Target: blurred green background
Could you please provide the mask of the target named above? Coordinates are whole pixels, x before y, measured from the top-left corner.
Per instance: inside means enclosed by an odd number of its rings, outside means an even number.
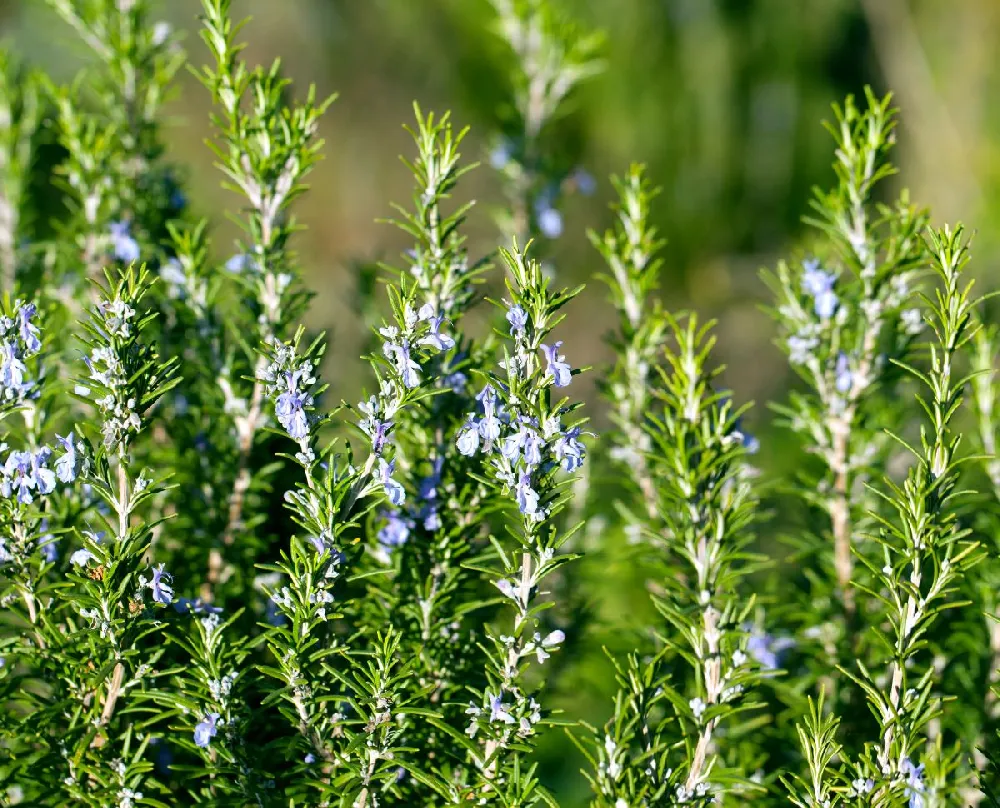
[[[668,241],[662,288],[669,305],[692,306],[719,319],[720,351],[738,399],[769,400],[788,380],[760,305],[765,296],[758,269],[805,245],[809,230],[801,224],[813,185],[830,182],[831,142],[820,122],[829,117],[830,104],[871,84],[879,93],[891,88],[902,113],[896,161],[917,202],[932,206],[935,222],[963,220],[978,232],[974,250],[980,275],[996,265],[1000,181],[1000,71],[995,69],[1000,33],[1000,2],[990,0],[561,0],[583,25],[607,31],[606,70],[578,93],[565,126],[568,147],[599,182],[596,195],[567,199],[564,234],[549,251],[566,282],[587,280],[600,264],[584,235],[586,227],[604,228],[610,220],[608,175],[641,160],[664,191],[655,206],[656,223]],[[346,395],[361,383],[356,292],[357,262],[395,258],[406,238],[376,220],[391,213],[389,202],[409,202],[410,175],[396,158],[413,146],[401,125],[411,121],[414,99],[427,111],[451,109],[456,123],[472,127],[464,155],[484,163],[460,186],[460,197],[480,200],[468,227],[473,255],[489,252],[498,241],[488,207],[500,201],[499,179],[486,160],[503,98],[504,47],[490,30],[491,10],[487,0],[234,0],[234,14],[254,18],[245,31],[247,60],[268,62],[279,55],[298,92],[313,81],[321,93],[340,93],[323,124],[327,156],[311,177],[312,190],[297,209],[307,229],[297,241],[308,282],[317,293],[309,324],[333,332],[332,381]],[[204,139],[209,134],[208,93],[193,76],[182,72],[167,124],[168,158],[185,168],[193,206],[216,221],[219,255],[230,255],[235,232],[220,213],[235,199],[222,188]],[[40,0],[0,1],[1,28],[31,60],[67,77],[81,52]],[[575,363],[599,365],[608,356],[601,337],[612,323],[601,286],[591,284],[562,333]],[[161,0],[162,17],[183,32],[192,63],[201,64],[207,54],[196,32],[200,0]]]
[[[656,223],[667,242],[661,287],[671,307],[690,306],[719,319],[719,355],[738,401],[780,399],[792,379],[772,340],[759,268],[808,248],[810,232],[802,223],[813,185],[831,182],[831,140],[821,125],[832,103],[871,84],[878,94],[891,89],[901,110],[895,190],[907,185],[917,201],[932,208],[935,223],[962,219],[975,230],[975,274],[995,282],[1000,243],[1000,77],[995,55],[1000,44],[1000,1],[989,0],[563,0],[583,25],[607,31],[606,70],[581,88],[564,123],[566,147],[599,184],[593,197],[573,196],[566,201],[564,234],[546,248],[563,281],[586,281],[601,266],[583,231],[609,225],[609,172],[622,173],[631,161],[647,162],[652,180],[665,188],[655,206]],[[488,209],[501,201],[499,178],[486,159],[504,98],[504,46],[492,35],[488,0],[233,0],[234,14],[254,17],[245,34],[249,62],[267,62],[280,55],[299,93],[312,81],[321,93],[341,94],[322,124],[327,156],[311,176],[312,191],[299,203],[298,214],[308,229],[297,240],[307,282],[317,292],[308,325],[331,331],[333,342],[326,374],[336,397],[353,398],[366,379],[358,355],[364,341],[357,304],[358,264],[395,257],[407,244],[404,236],[376,219],[391,214],[390,202],[409,202],[411,176],[395,157],[413,151],[402,124],[411,122],[414,99],[427,111],[451,110],[457,124],[472,126],[464,154],[483,163],[460,187],[459,199],[477,198],[468,229],[472,255],[490,252],[499,238]],[[203,141],[209,134],[208,93],[190,74],[182,74],[165,123],[168,159],[182,167],[193,207],[213,219],[219,256],[232,254],[235,230],[220,213],[233,203]],[[0,27],[30,61],[68,78],[82,54],[40,0],[0,1]],[[560,331],[571,362],[599,367],[609,358],[602,337],[614,323],[601,286],[591,283]],[[599,721],[607,714],[612,683],[607,664],[593,663],[564,678],[560,703],[574,716]],[[566,742],[552,742],[546,750],[547,779],[569,806],[580,791],[579,759]],[[188,33],[185,44],[195,65],[208,56],[196,34],[199,0],[161,0],[162,18]],[[771,473],[788,462],[787,439],[771,434],[766,408],[758,407],[748,421],[762,439],[762,465]],[[624,606],[628,596],[611,592],[599,604],[604,615]],[[589,410],[599,427],[606,420],[596,399]],[[593,383],[582,383],[577,392],[593,398]],[[592,571],[618,581],[612,569]]]

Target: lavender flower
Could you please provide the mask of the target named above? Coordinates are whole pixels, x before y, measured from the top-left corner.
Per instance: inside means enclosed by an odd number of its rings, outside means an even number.
[[[528,320],[528,316],[524,309],[519,305],[514,305],[508,311],[506,315],[506,319],[510,325],[510,332],[511,336],[517,336],[524,333]]]
[[[459,452],[463,455],[469,457],[473,456],[478,451],[480,443],[480,424],[476,420],[474,416],[470,415],[458,434],[456,442]]]
[[[197,747],[206,748],[210,745],[212,738],[216,737],[217,733],[217,724],[220,714],[215,712],[205,713],[204,719],[196,725],[194,732],[194,740]]]
[[[585,455],[585,446],[578,440],[582,430],[578,427],[573,427],[560,436],[553,445],[553,452],[558,462],[562,463],[565,471],[572,472],[582,467]]]
[[[385,548],[397,547],[405,544],[409,537],[412,525],[412,521],[404,517],[397,513],[387,513],[387,524],[379,530],[377,536],[379,543]]]
[[[532,482],[529,472],[522,472],[515,487],[515,495],[519,510],[526,516],[536,517],[539,516],[538,505],[539,507],[539,495],[532,487]]]
[[[387,463],[383,458],[379,458],[379,478],[383,486],[386,495],[390,503],[397,507],[401,506],[405,499],[405,492],[403,486],[391,476],[395,468],[395,459]]]
[[[835,312],[839,302],[837,295],[833,291],[833,286],[837,277],[821,269],[818,260],[812,259],[804,262],[804,273],[802,277],[802,285],[803,291],[814,299],[814,312],[822,319],[830,319]]]
[[[152,592],[154,601],[163,605],[169,605],[172,601],[174,592],[170,584],[172,580],[172,576],[164,570],[164,565],[160,564],[159,566],[153,569],[153,577],[149,585]]]
[[[112,223],[109,228],[111,245],[115,258],[123,263],[130,264],[140,259],[140,251],[138,243],[130,234],[130,223],[122,221]]]
[[[901,771],[906,785],[905,792],[908,799],[908,808],[924,808],[925,804],[924,764],[915,767],[910,759],[906,757],[901,764]]]
[[[846,353],[841,352],[837,358],[835,368],[835,387],[837,391],[843,394],[847,393],[852,389],[854,382],[853,374],[850,367],[850,360]]]
[[[69,484],[75,480],[77,473],[77,447],[72,434],[72,433],[65,437],[56,435],[57,440],[63,447],[65,451],[63,455],[56,461],[56,475],[60,482]]]
[[[36,487],[37,482],[34,475],[35,457],[31,452],[19,451],[14,451],[9,454],[3,469],[3,478],[0,482],[0,491],[5,497],[9,497],[15,490],[17,499],[21,504],[30,504],[33,500],[32,492]]]
[[[562,341],[557,341],[551,347],[544,344],[541,347],[547,364],[546,372],[552,375],[556,387],[565,387],[569,385],[571,380],[571,366],[565,361],[565,357],[559,354],[558,351],[562,344]]]
[[[38,327],[31,322],[37,310],[35,304],[31,303],[25,303],[20,306],[17,311],[17,317],[19,325],[20,336],[24,346],[25,352],[30,355],[37,353],[41,348],[40,331]]]
[[[536,217],[540,231],[549,239],[556,239],[563,233],[563,221],[561,213],[558,210],[547,203],[541,203],[536,210]]]
[[[454,339],[448,335],[439,333],[440,326],[445,319],[443,313],[436,316],[431,317],[429,321],[430,329],[426,335],[419,340],[418,344],[432,347],[440,351],[444,351],[449,350],[454,347],[455,343]]]
[[[229,258],[225,265],[226,270],[232,273],[238,274],[247,271],[256,272],[259,268],[259,263],[252,255],[244,254],[236,254]]]
[[[4,396],[9,399],[16,398],[22,398],[31,390],[32,384],[26,380],[27,369],[15,345],[9,341],[4,341],[0,347],[0,384],[4,389]]]

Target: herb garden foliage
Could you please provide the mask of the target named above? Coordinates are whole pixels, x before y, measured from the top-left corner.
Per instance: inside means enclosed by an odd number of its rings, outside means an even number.
[[[309,302],[296,262],[293,205],[322,149],[316,128],[331,99],[294,100],[278,68],[249,68],[242,59],[228,0],[204,0],[203,35],[211,60],[198,74],[215,103],[213,149],[241,228],[239,252],[221,266],[212,259],[209,226],[193,217],[162,153],[158,108],[185,59],[170,28],[152,22],[145,0],[49,0],[92,51],[95,63],[68,88],[2,59],[0,402],[4,436],[0,492],[0,804],[34,806],[554,806],[534,752],[542,735],[570,733],[596,806],[758,805],[914,807],[984,805],[998,793],[1000,606],[997,338],[965,273],[969,242],[961,227],[930,228],[927,214],[906,197],[882,202],[895,118],[887,99],[847,100],[833,118],[835,183],[816,191],[808,221],[818,230],[817,251],[767,271],[778,343],[801,382],[769,411],[802,447],[795,477],[773,481],[754,469],[755,440],[740,425],[746,407],[720,386],[710,321],[662,310],[656,291],[663,245],[648,222],[655,191],[639,166],[613,180],[619,199],[610,231],[590,234],[617,319],[613,365],[595,370],[614,426],[595,435],[577,398],[581,358],[557,334],[577,295],[541,257],[562,231],[561,194],[594,182],[562,158],[550,127],[579,82],[598,71],[599,37],[579,31],[538,0],[495,0],[497,32],[510,47],[512,106],[492,157],[510,204],[496,217],[505,243],[492,257],[467,254],[460,180],[469,167],[448,117],[416,112],[409,158],[416,192],[394,215],[413,243],[399,267],[384,267],[384,321],[374,326],[368,391],[359,403],[336,406],[319,374],[326,342],[297,325]],[[626,550],[645,574],[656,619],[634,629],[634,653],[613,657],[619,689],[597,729],[551,709],[561,657],[586,640],[573,563],[592,534],[627,537]],[[772,558],[754,551],[769,528],[764,504],[800,515]],[[36,151],[55,137],[62,155],[48,177]],[[465,324],[474,306],[493,324],[485,336]]]

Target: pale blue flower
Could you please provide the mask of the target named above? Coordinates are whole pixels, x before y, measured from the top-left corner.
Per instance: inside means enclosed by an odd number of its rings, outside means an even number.
[[[4,476],[0,488],[4,496],[9,496],[16,491],[16,497],[21,504],[30,504],[33,500],[32,492],[36,486],[36,480],[33,473],[35,458],[31,452],[14,451],[9,454],[3,469]]]
[[[109,226],[111,243],[115,258],[124,263],[132,263],[140,259],[140,251],[138,243],[130,234],[130,223],[122,221],[113,223]]]
[[[206,713],[204,719],[196,725],[194,732],[194,740],[197,747],[206,748],[210,745],[212,738],[216,737],[217,733],[217,722],[220,717],[219,713],[212,712]]]
[[[524,309],[519,305],[514,305],[508,311],[506,315],[506,319],[510,325],[510,332],[511,336],[516,336],[524,333],[528,320],[528,316]]]
[[[70,483],[75,480],[77,472],[77,451],[72,432],[68,436],[64,437],[57,434],[56,437],[58,441],[63,447],[65,451],[63,455],[59,457],[56,463],[56,475],[61,483]]]
[[[908,808],[925,808],[925,800],[923,796],[925,792],[924,773],[924,764],[922,763],[918,766],[914,766],[911,759],[907,758],[902,761],[901,770],[906,786],[905,792],[908,799]]]
[[[470,415],[458,434],[456,442],[458,450],[462,455],[470,457],[474,455],[479,449],[480,437],[480,426],[474,417]]]
[[[412,525],[412,521],[404,517],[397,513],[389,513],[387,516],[387,522],[378,532],[377,537],[381,545],[388,548],[401,546],[406,543],[409,537]]]
[[[405,492],[403,486],[395,480],[391,476],[395,468],[395,459],[387,463],[381,456],[378,460],[379,464],[379,478],[383,486],[386,495],[390,503],[397,507],[401,506],[405,499]]]
[[[515,488],[515,495],[519,510],[526,516],[538,516],[539,497],[538,493],[533,489],[530,474],[526,472],[522,472]]]
[[[832,289],[836,279],[834,275],[821,269],[818,259],[810,259],[803,262],[804,271],[801,282],[803,291],[810,296],[814,298]]]
[[[559,238],[563,231],[563,220],[562,215],[558,210],[553,207],[547,205],[539,208],[537,212],[537,220],[539,228],[543,235],[550,239],[554,239]]]
[[[846,353],[841,352],[837,358],[835,368],[835,387],[838,392],[845,394],[852,390],[854,379],[850,366],[850,360]]]
[[[571,366],[565,361],[565,357],[558,353],[559,349],[563,343],[557,340],[551,347],[543,344],[541,346],[547,365],[546,370],[547,374],[552,374],[554,381],[555,387],[565,387],[569,385],[571,380]]]
[[[573,427],[560,436],[553,446],[553,452],[556,458],[567,472],[572,472],[578,469],[583,465],[585,454],[585,446],[578,440],[582,430],[578,427]]]
[[[443,314],[439,314],[429,319],[430,325],[430,330],[424,337],[419,340],[419,344],[433,347],[439,351],[444,351],[449,350],[454,347],[455,343],[454,339],[450,336],[445,334],[441,334],[439,330],[441,325],[445,318]]]
[[[159,566],[153,569],[153,577],[149,585],[152,592],[154,601],[163,605],[168,605],[172,602],[173,596],[173,590],[170,584],[172,580],[172,576],[164,570],[164,566],[161,562]]]
[[[36,353],[41,349],[40,330],[32,321],[37,310],[34,303],[25,303],[20,306],[17,312],[20,334],[27,353],[32,354]]]

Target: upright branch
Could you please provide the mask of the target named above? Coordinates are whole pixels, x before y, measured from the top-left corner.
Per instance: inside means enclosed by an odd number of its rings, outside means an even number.
[[[76,638],[84,657],[93,660],[83,710],[71,723],[72,754],[68,754],[67,796],[90,803],[97,796],[120,798],[123,789],[137,790],[135,776],[144,771],[142,757],[148,738],[133,749],[128,748],[136,712],[161,649],[144,655],[138,641],[160,627],[157,611],[173,602],[172,578],[162,565],[148,564],[152,529],[140,516],[142,507],[165,487],[162,479],[151,478],[146,470],[132,468],[132,446],[149,421],[150,410],[177,383],[175,359],[163,360],[142,337],[154,317],[140,309],[151,284],[147,271],[128,269],[116,276],[110,271],[86,327],[88,352],[86,360],[87,373],[76,387],[77,394],[94,403],[101,429],[95,445],[85,451],[94,458],[87,466],[86,480],[103,505],[94,516],[100,530],[79,530],[83,546],[73,554],[70,580],[79,590],[72,605],[87,625]],[[101,770],[113,758],[125,759],[110,787]],[[130,690],[133,695],[133,709],[122,711],[119,704]]]
[[[945,801],[957,792],[959,784],[953,773],[959,750],[946,754],[929,734],[932,720],[940,713],[942,696],[935,692],[941,674],[927,657],[934,651],[929,632],[943,611],[961,605],[955,596],[964,574],[978,559],[977,544],[968,539],[970,531],[960,524],[956,510],[961,500],[958,447],[960,440],[953,423],[969,379],[959,375],[955,361],[978,331],[972,313],[977,303],[970,295],[971,283],[964,280],[962,270],[969,259],[962,229],[945,228],[928,232],[928,249],[938,282],[933,295],[922,296],[933,339],[923,345],[926,371],[901,363],[925,388],[917,399],[926,417],[917,447],[901,443],[914,459],[902,485],[886,476],[879,493],[893,515],[872,515],[878,531],[870,537],[880,547],[882,559],[868,563],[891,629],[885,640],[888,669],[884,677],[872,674],[862,662],[851,676],[863,688],[879,728],[879,738],[868,745],[859,761],[852,764],[858,775],[853,788],[858,797],[866,793],[872,805],[891,804],[902,796]]]
[[[828,126],[837,147],[834,166],[837,182],[831,191],[816,190],[813,202],[814,216],[807,221],[821,232],[820,254],[796,264],[783,264],[767,279],[778,298],[772,314],[779,327],[779,344],[807,391],[790,395],[788,403],[777,407],[785,425],[798,434],[806,451],[816,456],[821,464],[819,471],[806,470],[795,489],[810,507],[824,512],[832,553],[824,547],[825,529],[803,541],[803,551],[831,561],[835,602],[840,604],[840,640],[853,633],[842,621],[853,621],[856,610],[855,540],[865,519],[865,486],[873,468],[885,460],[888,447],[880,428],[892,424],[891,416],[898,405],[892,399],[894,383],[899,374],[890,360],[905,358],[922,325],[918,310],[906,306],[924,252],[919,236],[926,215],[912,207],[905,192],[892,207],[873,202],[877,185],[895,171],[886,156],[894,140],[895,117],[888,98],[878,100],[868,92],[866,109],[859,109],[850,97],[835,113],[835,124]]]
[[[567,486],[584,462],[583,421],[574,415],[578,406],[557,392],[570,385],[574,371],[561,352],[562,341],[544,343],[562,318],[560,310],[576,296],[580,289],[552,290],[538,263],[516,248],[500,252],[508,270],[506,314],[509,331],[499,369],[487,371],[475,411],[469,414],[457,437],[457,448],[467,456],[482,455],[482,472],[504,512],[515,509],[517,516],[507,522],[506,536],[491,536],[495,560],[487,572],[512,615],[508,634],[486,629],[488,657],[485,688],[469,703],[467,735],[477,743],[469,754],[478,776],[467,798],[498,799],[507,804],[532,804],[542,798],[532,768],[521,763],[543,717],[543,708],[535,697],[539,691],[527,674],[534,658],[539,666],[566,640],[562,629],[548,630],[543,623],[543,581],[574,556],[559,550],[576,528],[560,532],[558,515],[567,503]]]
[[[240,223],[245,236],[239,254],[230,260],[226,268],[238,276],[252,305],[257,342],[267,343],[284,338],[288,327],[301,313],[308,296],[298,285],[287,243],[296,225],[289,215],[290,205],[305,188],[303,180],[318,158],[322,143],[317,134],[319,119],[334,98],[316,102],[315,88],[311,86],[303,102],[290,105],[286,100],[288,82],[280,75],[280,63],[251,69],[238,57],[242,47],[234,41],[240,26],[232,23],[229,0],[203,0],[204,15],[202,35],[216,63],[203,69],[200,76],[218,107],[212,118],[218,135],[212,146],[230,189],[245,198],[245,216]],[[264,356],[246,356],[252,367],[250,389],[244,392],[228,372],[219,379],[233,418],[237,448],[237,462],[221,544],[211,549],[206,594],[222,573],[224,548],[233,544],[244,525],[244,506],[254,476],[249,459],[264,417]]]
[[[706,366],[715,339],[710,336],[711,323],[701,326],[693,314],[680,321],[658,312],[659,326],[669,337],[662,362],[651,382],[650,401],[642,427],[649,443],[645,455],[656,501],[641,523],[659,593],[653,601],[667,623],[656,632],[665,642],[650,659],[618,667],[620,688],[615,713],[597,744],[596,771],[589,773],[599,805],[639,804],[658,795],[671,795],[678,803],[708,805],[751,788],[747,772],[722,770],[720,728],[745,707],[744,691],[760,677],[760,664],[748,655],[749,638],[744,624],[754,604],[741,590],[740,581],[748,571],[744,550],[752,538],[750,527],[756,505],[749,467],[743,462],[750,442],[739,426],[741,411],[731,404],[728,394],[713,389],[719,370]],[[692,677],[683,676],[681,660],[690,664]]]
[[[633,165],[624,179],[611,178],[620,199],[614,207],[617,219],[616,225],[601,237],[592,231],[587,234],[607,265],[607,272],[600,276],[609,286],[611,298],[619,317],[618,330],[610,339],[617,359],[604,386],[604,392],[612,406],[618,432],[612,456],[633,474],[649,518],[656,517],[656,493],[646,460],[651,441],[644,427],[651,400],[651,384],[666,338],[666,322],[654,298],[663,261],[655,255],[664,244],[650,223],[650,203],[660,190],[650,188],[642,166]]]

